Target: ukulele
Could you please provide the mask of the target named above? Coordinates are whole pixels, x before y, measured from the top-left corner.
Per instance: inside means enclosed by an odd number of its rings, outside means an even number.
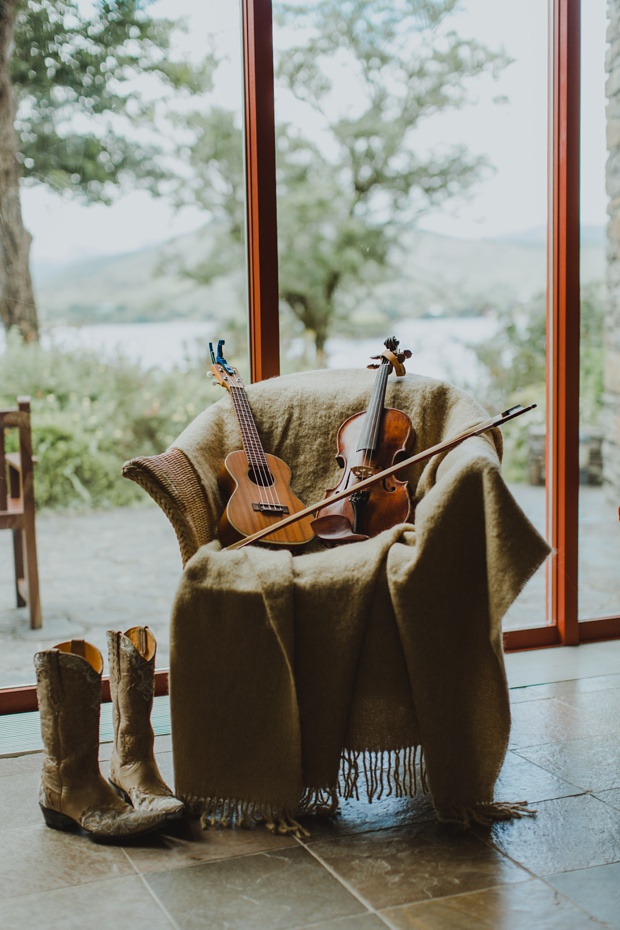
[[[283,460],[264,451],[251,410],[243,382],[237,370],[228,364],[222,353],[224,340],[219,340],[216,354],[210,342],[209,347],[212,363],[211,368],[217,383],[229,390],[242,436],[243,450],[233,451],[226,457],[219,480],[220,489],[227,503],[219,523],[218,534],[222,546],[226,547],[274,524],[287,516],[301,511],[304,505],[290,490],[290,470]],[[264,537],[261,541],[271,546],[297,547],[308,543],[314,535],[309,516]]]
[[[412,508],[408,484],[392,475],[368,489],[356,489],[358,483],[411,456],[415,440],[415,432],[410,419],[402,410],[384,407],[388,377],[394,370],[399,378],[405,374],[404,360],[411,357],[410,350],[398,351],[399,341],[393,336],[385,340],[383,353],[372,358],[378,363],[367,366],[377,370],[372,394],[367,410],[353,415],[344,421],[338,430],[336,459],[343,471],[339,484],[325,493],[328,498],[341,491],[350,490],[348,496],[318,509],[313,525],[316,536],[329,545],[354,542],[372,537],[395,525],[409,521]]]

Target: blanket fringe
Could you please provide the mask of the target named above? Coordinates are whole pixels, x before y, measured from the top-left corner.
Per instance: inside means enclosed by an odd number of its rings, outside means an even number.
[[[335,815],[338,811],[339,803],[337,790],[329,788],[313,789],[305,789],[300,801],[298,812],[298,816],[313,815],[324,817],[330,817]]]
[[[295,812],[276,805],[236,799],[223,798],[180,796],[192,816],[199,817],[203,829],[210,827],[236,827],[249,829],[261,823],[272,833],[305,839],[311,835],[295,818],[310,815],[330,817],[338,813],[339,799],[360,801],[360,790],[369,803],[391,796],[402,798],[429,793],[424,756],[421,746],[411,746],[396,750],[372,752],[344,749],[341,755],[338,785],[331,787],[305,788]],[[440,822],[456,824],[465,830],[475,825],[490,826],[499,821],[507,821],[537,814],[525,801],[513,802],[475,802],[471,804],[445,804],[434,802],[437,818]]]
[[[360,800],[360,787],[365,788],[364,794],[369,803],[384,797],[413,797],[420,793],[429,793],[423,752],[421,746],[410,746],[395,750],[371,752],[346,749],[342,751],[338,787],[338,794],[346,800],[352,799]]]
[[[310,835],[289,812],[277,806],[242,800],[217,798],[201,798],[190,796],[181,796],[190,814],[200,819],[202,830],[210,827],[250,829],[257,824],[263,824],[271,833],[283,835],[292,835],[300,839],[306,838]]]
[[[469,805],[441,805],[435,804],[435,810],[439,821],[443,823],[453,823],[467,830],[477,824],[488,827],[499,821],[506,821],[536,815],[536,810],[529,807],[527,800],[518,802],[480,802]]]

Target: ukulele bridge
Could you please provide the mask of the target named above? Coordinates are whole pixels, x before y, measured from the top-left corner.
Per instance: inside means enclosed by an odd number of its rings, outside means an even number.
[[[353,466],[351,469],[352,473],[360,480],[370,477],[374,474],[374,470],[368,466]]]
[[[278,515],[285,514],[283,515],[289,514],[289,509],[287,505],[276,503],[253,502],[252,506],[254,511],[270,514]]]

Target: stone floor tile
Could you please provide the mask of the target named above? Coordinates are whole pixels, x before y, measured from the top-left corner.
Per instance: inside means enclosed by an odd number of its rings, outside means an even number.
[[[553,698],[543,700],[513,704],[511,708],[511,721],[510,748],[518,749],[545,744],[588,737],[599,734],[605,734],[613,729],[608,720],[601,719],[596,713],[575,709],[561,700]]]
[[[2,930],[30,930],[37,927],[46,930],[108,930],[112,928],[138,930],[174,930],[174,924],[155,900],[139,876],[128,876],[117,880],[91,882],[85,886],[76,886],[56,889],[50,892],[11,898],[2,902]]]
[[[203,831],[198,820],[189,819],[170,826],[166,831],[145,839],[140,846],[126,847],[125,852],[138,872],[147,873],[213,861],[296,847],[297,843],[293,837],[274,835],[261,826],[251,829],[232,829],[210,828]]]
[[[455,896],[383,911],[381,915],[393,930],[583,930],[601,928],[605,925],[592,918],[562,895],[557,894],[542,881],[533,880],[503,886],[474,893]]]
[[[618,739],[620,743],[620,688],[610,688],[599,691],[590,691],[586,692],[577,690],[559,695],[557,699],[575,709],[581,716],[586,715],[587,720],[594,715],[601,725],[605,727],[605,731],[610,731],[618,734]]]
[[[552,682],[547,684],[510,688],[510,703],[518,703],[549,698],[561,698],[578,693],[601,691],[611,689],[620,689],[620,674],[613,674],[562,681]]]
[[[169,787],[173,790],[174,784],[174,779],[173,756],[171,750],[169,751],[156,751],[156,760],[161,776]]]
[[[340,918],[364,915],[368,910],[303,848],[298,847],[147,874],[144,878],[159,901],[181,930],[202,930],[207,927],[211,930],[290,930],[314,923],[326,923]]]
[[[39,806],[38,798],[40,778],[40,771],[5,776],[0,783],[3,799],[10,798],[10,804],[4,801],[0,805],[0,831],[43,824],[43,816]]]
[[[614,734],[564,741],[545,745],[529,747],[517,750],[517,754],[529,760],[579,788],[592,791],[620,788],[620,743]]]
[[[542,876],[614,862],[620,860],[620,813],[591,795],[583,795],[544,801],[536,805],[537,815],[493,825],[487,837],[499,850],[538,876]]]
[[[596,797],[620,811],[620,788],[603,791],[596,791]]]
[[[374,914],[369,913],[364,915],[357,915],[353,917],[337,919],[319,923],[312,923],[298,929],[301,930],[385,930],[386,925],[382,919]]]
[[[54,830],[46,827],[41,817],[40,825],[21,829],[5,830],[0,833],[0,899],[47,891],[61,887],[120,878],[135,871],[121,847],[96,844],[86,837]]]
[[[34,752],[18,755],[0,757],[0,778],[7,777],[35,772],[40,773],[42,768],[43,756],[41,752]]]
[[[548,876],[547,881],[565,895],[589,913],[615,930],[620,930],[620,861],[612,864]]]
[[[540,801],[583,793],[581,789],[551,773],[513,751],[508,751],[505,761],[496,785],[495,796],[496,800],[508,801],[525,800],[530,804],[534,804]]]
[[[464,893],[505,883],[522,881],[529,877],[526,872],[472,834],[452,827],[435,823],[410,826],[319,841],[307,844],[309,849],[373,908],[380,909],[446,895]]]
[[[598,642],[582,644],[578,647],[558,647],[509,653],[505,656],[508,681],[510,688],[536,685],[594,677],[620,674],[620,640],[609,642]]]
[[[341,800],[340,811],[336,816],[329,818],[310,817],[302,818],[303,827],[310,832],[310,842],[317,839],[378,830],[396,827],[402,825],[436,821],[436,814],[429,795],[419,795],[412,798],[400,798],[390,797],[375,800],[371,803],[365,800]]]

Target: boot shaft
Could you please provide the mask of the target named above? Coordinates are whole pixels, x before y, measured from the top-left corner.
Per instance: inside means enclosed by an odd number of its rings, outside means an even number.
[[[110,674],[110,687],[113,706],[113,720],[116,752],[120,765],[129,760],[152,760],[154,735],[150,717],[153,705],[156,640],[148,627],[133,627],[125,633],[118,631],[107,631]]]
[[[96,776],[99,772],[98,762],[102,659],[101,653],[94,647],[83,641],[77,640],[59,644],[54,648],[36,653],[34,657],[42,737],[44,749],[43,783],[48,791],[59,794],[69,784]]]

